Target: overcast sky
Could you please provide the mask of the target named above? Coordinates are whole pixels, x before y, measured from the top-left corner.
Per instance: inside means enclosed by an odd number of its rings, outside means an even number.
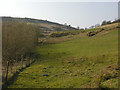
[[[118,18],[118,1],[120,0],[97,0],[97,2],[94,1],[96,0],[84,0],[84,3],[83,0],[3,0],[1,1],[0,10],[0,16],[5,16],[20,17],[24,17],[40,19],[47,20],[60,23],[62,24],[66,23],[72,25],[70,26],[78,27],[76,26],[83,27],[89,27],[92,25],[94,25],[100,23],[104,20],[113,20],[116,18]]]

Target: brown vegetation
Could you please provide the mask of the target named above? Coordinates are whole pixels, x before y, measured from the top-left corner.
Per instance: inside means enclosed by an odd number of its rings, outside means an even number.
[[[37,30],[38,28],[34,25],[29,24],[21,22],[16,22],[18,21],[13,22],[7,21],[3,21],[2,28],[2,57],[3,63],[2,61],[3,65],[3,77],[6,77],[7,80],[7,76],[9,72],[8,72],[9,67],[11,68],[11,72],[13,67],[14,71],[18,71],[16,70],[14,69],[19,69],[16,67],[23,67],[23,62],[26,61],[26,63],[31,63],[30,61],[33,56],[33,51],[37,43]],[[22,64],[19,63],[21,62]],[[29,64],[24,64],[27,65]],[[28,60],[25,60],[26,59]],[[20,64],[17,64],[18,63]],[[4,75],[5,74],[7,75]]]

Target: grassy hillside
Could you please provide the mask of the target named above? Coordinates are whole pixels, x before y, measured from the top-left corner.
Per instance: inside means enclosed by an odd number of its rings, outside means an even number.
[[[17,22],[15,21],[20,22],[22,22],[32,24],[38,25],[41,32],[44,32],[48,33],[52,31],[58,31],[71,30],[76,30],[76,28],[72,27],[72,26],[60,24],[58,23],[52,22],[45,20],[38,19],[28,18],[22,18],[8,17],[2,17],[3,22],[4,21]]]
[[[36,47],[36,51],[39,55],[39,59],[32,65],[19,74],[18,74],[17,78],[14,83],[13,83],[8,87],[11,88],[117,88],[118,86],[118,65],[117,67],[118,59],[118,32],[117,28],[115,28],[110,30],[106,29],[92,37],[87,36],[88,31],[95,31],[100,29],[95,29],[89,30],[84,33],[81,33],[73,36],[71,35],[58,38],[51,38],[49,39],[54,40],[56,39],[56,43],[52,44],[46,44],[40,45]],[[73,37],[71,38],[68,40],[69,37]],[[60,41],[59,42],[60,39],[64,39]]]

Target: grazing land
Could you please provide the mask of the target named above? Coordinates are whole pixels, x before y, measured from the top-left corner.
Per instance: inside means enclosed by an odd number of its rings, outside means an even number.
[[[49,36],[45,38],[42,39],[44,39],[36,48],[36,52],[39,56],[34,64],[30,65],[30,67],[26,68],[26,69],[19,73],[14,83],[11,84],[7,87],[12,88],[118,88],[118,29],[115,25],[111,24],[111,25],[88,30],[83,31],[85,32],[77,31],[71,32],[75,34],[69,34],[59,37],[53,37]],[[92,32],[93,34],[91,35],[88,33]],[[70,31],[66,31],[67,33],[69,32],[70,33]],[[60,34],[60,31],[59,33],[56,34]],[[10,80],[9,83],[11,82]]]

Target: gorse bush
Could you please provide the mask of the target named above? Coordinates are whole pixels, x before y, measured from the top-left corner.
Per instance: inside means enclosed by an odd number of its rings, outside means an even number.
[[[56,32],[51,34],[50,36],[53,37],[59,37],[71,35],[75,35],[79,34],[80,31],[68,31],[64,32]]]
[[[98,34],[98,33],[104,31],[102,30],[106,30],[103,28],[100,30],[96,31],[92,31],[88,32],[87,36],[88,35],[90,37],[95,35]]]
[[[60,37],[69,35],[69,33],[53,33],[49,36],[54,37]]]

